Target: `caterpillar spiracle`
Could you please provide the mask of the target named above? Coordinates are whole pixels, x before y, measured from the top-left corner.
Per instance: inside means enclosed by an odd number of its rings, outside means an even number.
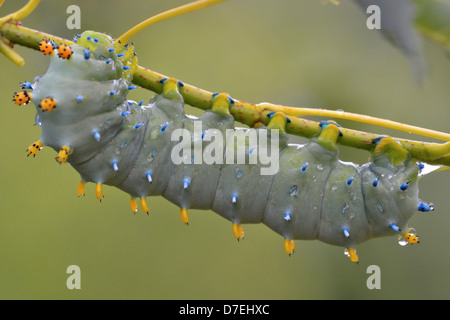
[[[402,245],[419,243],[419,238],[409,222],[414,213],[434,211],[434,204],[420,200],[418,185],[425,163],[448,165],[450,161],[450,142],[435,144],[363,133],[356,145],[346,144],[371,151],[368,163],[360,165],[340,160],[338,144],[344,144],[358,132],[341,127],[334,121],[310,121],[303,118],[305,108],[289,108],[265,103],[258,105],[248,104],[235,99],[226,93],[205,93],[189,96],[188,91],[202,91],[176,79],[158,75],[157,81],[145,86],[158,93],[146,103],[128,99],[129,92],[136,88],[137,73],[142,76],[133,44],[126,44],[140,24],[117,39],[103,33],[88,31],[76,36],[73,42],[47,35],[39,40],[39,50],[51,60],[46,74],[21,84],[22,91],[14,93],[13,100],[18,106],[34,102],[37,111],[35,122],[41,129],[41,136],[27,148],[27,155],[34,157],[44,146],[57,150],[56,161],[70,164],[80,175],[78,195],[84,195],[86,183],[95,183],[96,197],[101,201],[103,197],[103,185],[113,186],[129,194],[131,211],[137,213],[139,205],[148,215],[150,211],[146,198],[150,196],[162,196],[179,207],[182,223],[189,224],[188,209],[212,210],[231,222],[233,234],[238,241],[244,237],[243,224],[264,224],[282,237],[285,251],[289,256],[294,252],[295,240],[317,240],[344,248],[351,261],[358,262],[357,246],[375,237],[395,236]],[[6,35],[16,40],[36,49],[36,43],[29,45],[13,24],[2,29]],[[224,0],[200,0],[182,7],[190,9],[170,12],[184,13]],[[206,104],[203,115],[195,117],[185,113],[185,105]],[[304,145],[291,143],[293,127],[309,140]],[[449,141],[448,133],[427,136]],[[235,120],[243,120],[250,128],[235,127]],[[170,17],[164,14],[150,18],[151,23]],[[31,0],[27,10],[39,1]]]
[[[176,79],[162,79],[163,93],[152,98],[148,105],[127,100],[127,93],[134,88],[131,81],[137,61],[133,46],[116,43],[109,36],[91,31],[87,31],[76,37],[76,45],[58,47],[50,40],[40,42],[41,51],[50,56],[50,65],[47,72],[32,83],[23,83],[24,90],[15,94],[14,101],[18,104],[34,101],[37,112],[37,122],[41,127],[41,137],[28,148],[28,155],[34,156],[44,145],[57,150],[56,160],[61,163],[68,162],[81,176],[77,194],[84,195],[84,185],[89,182],[96,183],[96,196],[102,200],[102,184],[114,186],[128,193],[132,211],[138,211],[137,199],[146,213],[150,212],[145,197],[160,195],[179,206],[181,219],[188,224],[187,209],[210,209],[232,222],[234,235],[238,240],[244,236],[242,223],[263,223],[283,237],[286,253],[290,255],[294,252],[294,240],[318,240],[345,248],[351,260],[357,263],[356,246],[372,238],[383,236],[399,236],[411,244],[418,242],[417,236],[408,225],[408,221],[415,212],[433,210],[433,205],[421,201],[418,196],[418,182],[421,165],[392,138],[384,137],[371,141],[375,146],[371,161],[361,166],[339,160],[336,142],[342,134],[338,125],[332,122],[321,122],[322,132],[304,145],[289,144],[285,128],[290,119],[281,112],[271,112],[269,125],[255,129],[236,128],[229,108],[235,101],[225,93],[212,94],[213,107],[197,119],[184,113],[184,101],[178,90],[184,84]],[[262,163],[250,163],[251,155],[262,152],[279,154],[276,163],[278,169],[275,174],[261,174]],[[199,145],[201,154],[215,147],[217,163],[197,163],[196,154]],[[250,130],[256,135],[267,133],[268,141],[265,147],[250,138]],[[210,137],[225,136],[227,131],[233,133],[224,143],[224,148],[217,148],[217,140]],[[226,150],[236,151],[231,162],[225,162]],[[245,161],[236,162],[238,151],[243,151]],[[174,153],[184,159],[178,163],[173,162]]]

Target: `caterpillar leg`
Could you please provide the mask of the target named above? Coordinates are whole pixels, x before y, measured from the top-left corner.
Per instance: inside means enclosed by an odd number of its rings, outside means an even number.
[[[286,253],[290,256],[294,253],[295,245],[294,241],[293,240],[285,239],[284,242],[284,248]]]
[[[337,141],[340,136],[342,136],[342,134],[337,123],[333,121],[321,121],[320,124],[322,130],[318,138],[318,143],[324,147],[330,150],[336,150],[337,146]]]
[[[43,145],[41,141],[39,140],[37,140],[37,141],[30,145],[27,150],[27,156],[33,155],[31,156],[35,157],[38,152],[43,148]]]
[[[375,147],[373,155],[374,157],[378,157],[382,155],[386,155],[387,159],[394,165],[398,165],[406,160],[408,156],[408,151],[401,146],[397,141],[390,137],[381,137],[373,140],[372,143],[375,144]]]
[[[359,261],[359,259],[356,253],[356,249],[351,248],[347,248],[345,251],[345,254],[349,257],[352,262],[358,263]]]
[[[184,84],[176,79],[172,78],[166,78],[159,81],[163,84],[163,90],[162,94],[165,98],[173,100],[178,100],[182,99],[179,89],[184,86]]]
[[[57,162],[61,164],[62,163],[66,163],[69,155],[71,152],[71,150],[69,146],[63,146],[60,150],[55,158]]]
[[[102,185],[101,183],[97,183],[96,186],[96,197],[101,201],[104,196],[103,197],[102,189]]]
[[[240,224],[236,224],[234,222],[232,226],[233,232],[233,233],[235,237],[238,241],[244,238],[244,232],[242,226]]]
[[[144,197],[140,198],[140,200],[141,206],[143,210],[143,211],[147,213],[148,216],[149,212],[149,209],[147,204],[146,199],[147,198]]]
[[[85,195],[85,184],[82,180],[81,182],[80,180],[77,190],[78,197],[83,196],[81,195]]]
[[[188,225],[189,219],[188,212],[187,214],[187,209],[183,208],[181,208],[180,211],[180,217],[183,223],[186,223],[184,224]]]

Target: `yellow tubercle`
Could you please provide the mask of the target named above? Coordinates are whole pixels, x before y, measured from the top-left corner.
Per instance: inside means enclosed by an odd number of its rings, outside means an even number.
[[[104,196],[103,197],[102,189],[102,185],[101,183],[97,183],[96,186],[96,197],[101,201]]]
[[[138,207],[136,199],[132,198],[130,200],[130,205],[131,209],[133,212],[134,213],[138,211]]]
[[[419,243],[419,240],[417,235],[413,233],[408,231],[409,232],[404,233],[402,236],[406,241],[412,245],[412,244]]]
[[[85,184],[82,180],[81,182],[80,180],[77,190],[78,197],[83,196],[81,195],[85,195]]]
[[[147,204],[146,199],[145,197],[141,197],[140,199],[142,210],[143,208],[143,211],[147,213],[148,215],[149,213],[149,209]]]
[[[284,242],[284,248],[286,253],[290,256],[294,253],[295,245],[294,241],[293,240],[285,239]]]
[[[160,80],[163,85],[163,89],[162,94],[165,98],[173,100],[178,100],[182,99],[182,97],[179,91],[180,82],[176,79],[172,78],[168,78],[166,79]]]
[[[359,262],[359,259],[356,253],[356,249],[349,248],[345,250],[347,251],[346,252],[351,261],[357,263]]]
[[[50,97],[48,97],[46,98],[41,100],[41,101],[38,106],[38,107],[42,109],[42,111],[51,111],[55,108],[56,108],[57,103],[56,100]]]
[[[232,230],[233,228],[233,233],[235,237],[238,241],[244,238],[244,232],[242,226],[239,224],[237,224],[233,223]]]
[[[183,223],[185,223],[187,225],[189,221],[189,217],[187,211],[187,209],[183,208],[181,208],[180,211],[180,217]]]
[[[336,150],[337,146],[337,141],[340,135],[340,131],[338,127],[335,123],[329,122],[329,123],[323,126],[320,134],[317,141],[321,145],[326,148],[330,150]]]
[[[385,154],[388,159],[392,164],[396,165],[400,164],[406,160],[408,156],[408,151],[403,148],[396,140],[391,137],[384,137],[377,142],[375,147],[373,156],[376,157]]]
[[[220,93],[215,96],[213,94],[213,101],[211,109],[211,111],[224,117],[229,117],[231,116],[230,111],[230,107],[231,101],[229,95],[225,93]]]
[[[57,162],[61,164],[62,163],[66,163],[69,155],[71,152],[71,150],[69,146],[62,146],[60,150],[55,158]]]
[[[273,130],[273,129],[277,129],[281,131],[281,132],[285,132],[286,125],[289,120],[284,113],[280,112],[277,112],[273,113],[269,113],[268,115],[270,120],[267,126],[267,128]]]
[[[41,141],[39,140],[29,146],[27,150],[27,156],[33,155],[31,156],[35,157],[38,152],[43,148],[43,145]]]

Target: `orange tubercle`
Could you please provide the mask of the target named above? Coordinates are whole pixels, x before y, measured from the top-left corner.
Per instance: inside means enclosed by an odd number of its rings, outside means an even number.
[[[31,93],[28,93],[28,92],[24,90],[25,91],[16,92],[14,93],[13,100],[17,106],[18,105],[28,104],[32,99]]]
[[[44,111],[51,111],[55,108],[56,108],[57,103],[56,100],[50,97],[48,97],[46,98],[41,100],[40,105],[39,103],[39,108],[43,109],[41,110]]]
[[[55,48],[53,44],[49,41],[44,40],[40,42],[39,43],[39,50],[45,54],[43,55],[52,55],[54,54],[54,50]]]
[[[58,48],[58,54],[59,58],[66,59],[71,59],[73,53],[71,48],[63,44],[61,44]]]

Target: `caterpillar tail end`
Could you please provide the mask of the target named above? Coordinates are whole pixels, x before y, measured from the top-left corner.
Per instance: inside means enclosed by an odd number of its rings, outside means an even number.
[[[240,224],[236,224],[234,222],[232,227],[233,233],[236,239],[239,241],[244,238],[244,232],[242,226]]]
[[[345,254],[349,257],[351,261],[358,264],[359,262],[359,258],[356,253],[356,249],[351,248],[347,248],[345,251]]]
[[[188,225],[189,221],[189,217],[187,211],[187,209],[185,208],[181,208],[180,211],[180,217],[183,223],[187,225]]]
[[[27,150],[27,157],[31,156],[35,157],[38,152],[43,148],[43,145],[41,141],[39,140],[29,146]]]
[[[294,241],[293,240],[285,239],[284,242],[284,248],[286,253],[290,256],[294,253],[295,245]]]

